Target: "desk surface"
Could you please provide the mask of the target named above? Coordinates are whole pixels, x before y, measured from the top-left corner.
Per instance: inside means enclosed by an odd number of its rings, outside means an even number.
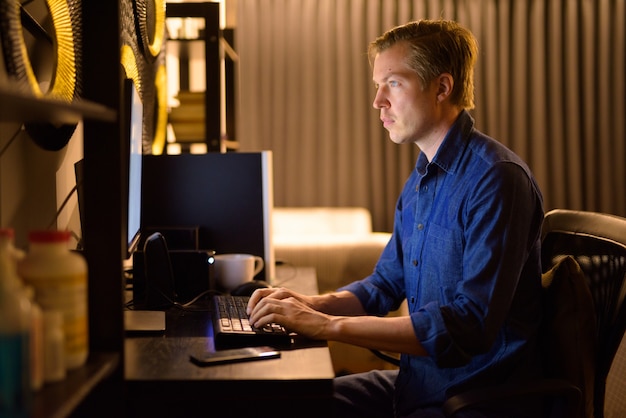
[[[258,400],[269,399],[279,400],[287,408],[303,408],[314,416],[327,411],[334,375],[330,354],[326,342],[296,341],[293,349],[281,350],[281,358],[250,362],[202,367],[196,365],[189,360],[189,354],[196,349],[213,348],[210,314],[205,311],[190,312],[174,309],[167,312],[166,331],[164,335],[148,335],[130,336],[125,339],[125,377],[131,400],[129,407],[133,416],[188,416],[193,405],[200,407],[208,401],[229,399],[237,401],[237,412],[231,416],[280,416],[276,411],[274,401],[266,414]],[[277,267],[275,286],[285,286],[304,293],[313,294],[318,293],[314,268]],[[285,409],[285,416],[292,414],[294,409]]]

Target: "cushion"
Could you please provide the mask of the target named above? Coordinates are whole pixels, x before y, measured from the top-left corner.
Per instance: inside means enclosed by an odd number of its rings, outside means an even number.
[[[593,418],[594,368],[596,333],[596,318],[592,297],[583,272],[574,258],[570,256],[564,256],[553,267],[542,276],[542,285],[544,289],[544,325],[542,335],[546,373],[552,377],[565,378],[578,387],[582,393],[582,401],[576,418]]]
[[[273,220],[272,229],[275,239],[280,240],[286,237],[304,242],[308,241],[312,237],[323,237],[327,239],[332,236],[351,237],[359,239],[372,233],[372,224],[371,215],[368,209],[360,207],[275,207],[272,214]]]

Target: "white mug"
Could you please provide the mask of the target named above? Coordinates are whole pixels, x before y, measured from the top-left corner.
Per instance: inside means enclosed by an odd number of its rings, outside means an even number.
[[[231,291],[243,283],[251,281],[264,267],[264,261],[261,257],[249,254],[219,254],[214,256],[215,260],[215,276],[218,286],[227,292]]]

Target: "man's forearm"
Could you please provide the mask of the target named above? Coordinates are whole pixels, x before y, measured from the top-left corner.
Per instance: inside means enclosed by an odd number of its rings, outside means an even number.
[[[346,291],[341,291],[315,296],[313,299],[313,308],[321,312],[331,315],[354,316],[365,315],[366,313],[362,305],[358,299],[353,293]]]
[[[393,317],[359,316],[355,317],[337,316],[332,318],[325,330],[327,339],[346,343],[372,349],[417,355],[428,355],[420,343],[415,334],[409,316]]]

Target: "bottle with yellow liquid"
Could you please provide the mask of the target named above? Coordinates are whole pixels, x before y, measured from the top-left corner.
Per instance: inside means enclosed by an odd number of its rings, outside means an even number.
[[[65,361],[67,370],[75,369],[85,364],[88,356],[88,319],[87,284],[87,265],[85,259],[79,254],[71,251],[68,247],[70,236],[69,231],[34,231],[29,234],[29,248],[27,254],[18,265],[18,272],[24,281],[35,289],[35,299],[43,311],[62,311],[63,323],[63,331],[65,338]]]

